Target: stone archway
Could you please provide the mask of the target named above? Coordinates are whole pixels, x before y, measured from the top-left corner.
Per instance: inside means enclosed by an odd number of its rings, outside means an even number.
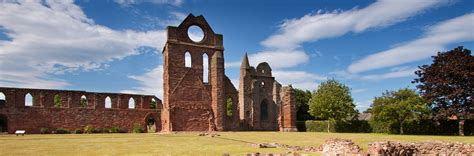
[[[157,123],[158,121],[154,116],[153,114],[148,114],[145,119],[145,124],[146,132],[149,133],[155,133],[159,131],[158,127],[158,123]]]
[[[0,113],[0,133],[8,133],[8,121],[6,116],[5,115],[1,115]]]

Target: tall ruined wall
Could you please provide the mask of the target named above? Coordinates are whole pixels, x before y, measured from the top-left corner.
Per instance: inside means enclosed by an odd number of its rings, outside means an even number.
[[[281,89],[281,94],[282,110],[280,122],[281,122],[280,129],[280,131],[289,132],[295,132],[297,131],[296,124],[296,96],[294,90],[291,85],[290,86],[286,86]]]
[[[156,121],[160,122],[161,100],[154,96],[146,95],[108,93],[98,93],[81,91],[61,90],[32,89],[20,88],[8,88],[0,87],[0,92],[5,95],[5,99],[4,104],[0,105],[0,118],[7,121],[6,126],[10,134],[17,130],[25,130],[29,133],[39,133],[41,128],[46,128],[53,130],[60,128],[66,128],[71,130],[78,129],[82,129],[86,126],[89,125],[95,128],[108,128],[117,127],[131,130],[136,123],[146,128],[145,121],[148,118],[152,118]],[[29,101],[25,98],[28,93],[32,98],[32,106],[26,105]],[[110,98],[111,108],[105,108],[106,98]],[[135,108],[129,108],[129,102],[131,98],[135,101]],[[151,109],[150,106],[152,99],[157,103],[157,108]],[[161,131],[161,124],[156,122],[156,129]],[[87,103],[81,103],[82,97],[86,97]],[[55,101],[61,104],[55,106]]]
[[[163,52],[164,64],[164,109],[162,119],[164,131],[193,131],[220,130],[224,129],[225,98],[224,87],[224,65],[223,54],[222,35],[214,33],[206,21],[203,16],[195,16],[191,14],[177,27],[168,27],[168,38]],[[203,30],[204,36],[202,41],[195,42],[189,38],[188,29],[192,26],[197,26]],[[186,56],[187,52],[191,58],[191,66],[186,66]],[[204,70],[208,70],[208,80],[204,78]],[[208,64],[202,64],[206,55]]]
[[[247,55],[245,55],[242,62],[241,67],[239,94],[240,119],[242,120],[243,129],[250,130],[278,130],[278,121],[280,113],[280,99],[279,95],[280,85],[279,84],[272,75],[270,66],[265,62],[261,63],[255,68],[249,65]]]

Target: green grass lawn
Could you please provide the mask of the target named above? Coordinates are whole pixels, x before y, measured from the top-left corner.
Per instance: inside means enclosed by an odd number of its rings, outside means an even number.
[[[252,143],[257,143],[272,142],[293,145],[318,146],[329,138],[347,138],[351,139],[366,151],[368,142],[388,140],[408,141],[412,142],[419,141],[439,140],[457,142],[474,143],[474,137],[444,136],[426,136],[404,135],[371,134],[351,133],[332,133],[298,132],[289,133],[277,132],[219,132],[220,136],[216,137],[202,136],[195,136],[199,133],[159,134],[60,134],[18,136],[12,135],[0,135],[0,155],[221,155],[224,153],[236,154],[241,155],[254,152],[265,152],[282,153],[288,151],[284,149],[260,149],[249,146]]]

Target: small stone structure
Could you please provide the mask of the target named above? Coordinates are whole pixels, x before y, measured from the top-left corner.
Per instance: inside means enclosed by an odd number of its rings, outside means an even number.
[[[296,131],[296,113],[294,89],[290,86],[282,87],[272,75],[272,69],[268,63],[262,62],[255,68],[250,66],[246,53],[243,59],[241,69],[239,90],[236,89],[230,80],[225,74],[223,36],[215,33],[202,15],[197,17],[190,14],[178,27],[169,26],[167,32],[167,41],[163,49],[164,68],[163,81],[164,99],[162,107],[161,100],[154,96],[116,93],[101,93],[81,91],[17,88],[0,88],[6,99],[0,101],[0,132],[5,131],[12,133],[18,129],[25,129],[29,133],[39,133],[41,128],[47,128],[51,130],[58,128],[66,128],[72,130],[90,125],[95,128],[107,128],[118,127],[130,130],[136,125],[143,126],[145,130],[168,131],[234,131],[245,130]],[[202,41],[194,41],[189,33],[190,27],[199,27],[203,33]],[[150,103],[153,98],[159,107],[150,110]],[[134,109],[128,109],[130,99],[136,104]],[[25,97],[32,97],[30,106],[25,104]],[[150,121],[156,126],[152,128],[146,125]],[[106,103],[111,104],[110,108],[105,108]]]

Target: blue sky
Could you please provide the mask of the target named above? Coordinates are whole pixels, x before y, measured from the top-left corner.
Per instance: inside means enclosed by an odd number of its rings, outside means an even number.
[[[284,85],[291,84],[297,88],[313,90],[322,82],[329,78],[335,78],[351,87],[353,97],[358,109],[365,110],[374,98],[386,90],[395,90],[406,87],[415,88],[410,82],[416,77],[413,73],[417,66],[430,63],[432,55],[439,51],[449,50],[461,45],[469,49],[474,49],[474,1],[466,0],[380,0],[359,0],[355,1],[339,0],[264,1],[178,0],[110,0],[108,1],[84,1],[0,2],[0,86],[40,88],[50,88],[110,92],[118,92],[152,94],[162,98],[162,60],[161,51],[166,39],[166,26],[179,24],[188,14],[203,15],[216,32],[224,35],[226,74],[233,80],[234,85],[238,85],[239,64],[244,53],[248,52],[251,65],[256,66],[258,62],[266,61],[272,66],[274,77]]]

